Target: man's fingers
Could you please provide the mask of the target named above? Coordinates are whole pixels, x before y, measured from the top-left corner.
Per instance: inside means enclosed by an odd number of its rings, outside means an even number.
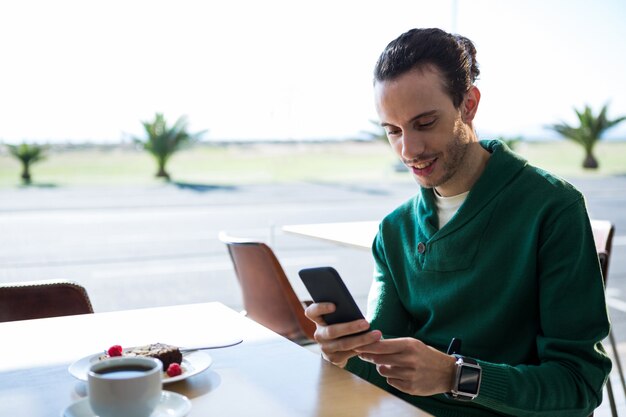
[[[373,354],[386,355],[398,353],[402,352],[404,349],[404,345],[400,343],[400,339],[386,339],[379,342],[367,345],[361,347],[356,351],[360,354]]]
[[[337,310],[333,303],[313,303],[305,309],[305,313],[308,318],[317,324],[314,336],[315,340],[319,343],[323,354],[326,359],[340,366],[344,366],[346,361],[350,358],[356,355],[355,348],[374,343],[382,338],[382,333],[377,330],[368,332],[370,325],[365,319],[356,320],[351,322],[328,325],[322,317]]]
[[[305,308],[305,314],[309,319],[318,324],[322,325],[326,325],[326,324],[322,317],[323,315],[328,314],[334,312],[336,308],[333,303],[314,303]]]
[[[372,331],[367,333],[354,336],[347,336],[336,339],[329,339],[319,343],[323,354],[329,361],[343,367],[349,358],[356,356],[355,348],[360,346],[363,344],[369,344],[376,340],[379,340],[382,335],[379,331]],[[315,339],[318,339],[317,334]]]
[[[322,329],[318,329],[325,339],[336,339],[352,335],[363,332],[368,330],[370,326],[366,320],[362,319],[354,321],[345,323],[340,323],[326,326]]]
[[[367,362],[373,363],[378,365],[382,365],[398,367],[408,367],[412,365],[413,361],[409,358],[403,355],[393,354],[380,354],[358,353],[359,358]],[[359,348],[354,350],[359,350]]]

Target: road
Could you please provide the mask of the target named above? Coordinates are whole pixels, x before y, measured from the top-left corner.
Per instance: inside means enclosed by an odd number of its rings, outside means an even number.
[[[218,187],[187,184],[167,184],[147,187],[49,188],[0,189],[0,282],[62,278],[77,281],[86,287],[96,312],[218,300],[237,310],[242,309],[241,294],[225,246],[216,238],[221,230],[233,235],[255,237],[266,241],[273,247],[296,291],[303,299],[308,296],[297,276],[297,271],[304,267],[332,265],[340,272],[360,306],[364,309],[372,272],[372,260],[368,252],[281,233],[281,225],[290,224],[378,219],[412,195],[417,188],[412,182],[400,183],[356,184],[310,183],[229,187]],[[586,195],[590,217],[612,220],[617,228],[607,290],[607,294],[615,335],[620,343],[626,341],[626,176],[571,181]]]
[[[259,186],[228,188],[160,186],[147,188],[73,189],[24,189],[0,191],[0,282],[56,278],[73,279],[86,287],[97,311],[103,311],[212,300],[219,300],[236,309],[241,308],[241,296],[225,246],[216,238],[222,229],[234,235],[257,237],[271,243],[296,288],[303,297],[307,294],[297,278],[297,269],[323,264],[333,265],[343,274],[358,298],[364,301],[371,276],[371,261],[367,252],[330,245],[283,234],[280,225],[306,222],[378,219],[413,192],[414,185],[377,185],[296,184],[283,186]]]

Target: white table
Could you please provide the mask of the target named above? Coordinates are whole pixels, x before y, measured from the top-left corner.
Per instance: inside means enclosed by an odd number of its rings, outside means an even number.
[[[286,225],[282,227],[283,231],[289,233],[316,239],[365,250],[370,250],[375,236],[378,230],[379,221],[357,221],[353,222],[345,222],[323,223],[308,224]]]
[[[165,389],[185,395],[193,401],[190,417],[213,416],[243,417],[256,416],[288,417],[299,416],[340,416],[397,417],[408,416],[425,417],[429,414],[353,375],[328,363],[315,354],[295,344],[219,303],[185,305],[13,322],[0,323],[0,417],[56,417],[73,402],[85,398],[86,384],[75,379],[67,371],[68,365],[77,359],[100,351],[114,344],[125,346],[162,342],[183,346],[226,341],[241,337],[244,342],[233,347],[206,351],[213,359],[213,364],[208,370],[184,380],[165,385]]]

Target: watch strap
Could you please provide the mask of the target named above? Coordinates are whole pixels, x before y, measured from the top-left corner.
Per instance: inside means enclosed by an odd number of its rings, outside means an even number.
[[[463,362],[467,364],[478,365],[478,362],[474,359],[460,355],[456,354],[452,355],[458,360],[460,357],[463,361]]]

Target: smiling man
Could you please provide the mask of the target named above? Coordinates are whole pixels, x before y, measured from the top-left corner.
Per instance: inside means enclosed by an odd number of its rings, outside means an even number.
[[[306,315],[317,324],[316,337],[325,358],[438,416],[588,416],[601,402],[602,388],[612,366],[601,344],[609,329],[602,278],[583,196],[567,182],[529,164],[498,141],[479,141],[472,125],[482,96],[474,83],[479,73],[474,45],[466,38],[436,29],[413,29],[390,43],[380,56],[375,69],[374,91],[376,108],[392,148],[411,171],[420,187],[417,194],[382,220],[372,250],[376,265],[368,309],[368,319],[328,326],[321,316],[335,310],[329,302],[308,306]]]

